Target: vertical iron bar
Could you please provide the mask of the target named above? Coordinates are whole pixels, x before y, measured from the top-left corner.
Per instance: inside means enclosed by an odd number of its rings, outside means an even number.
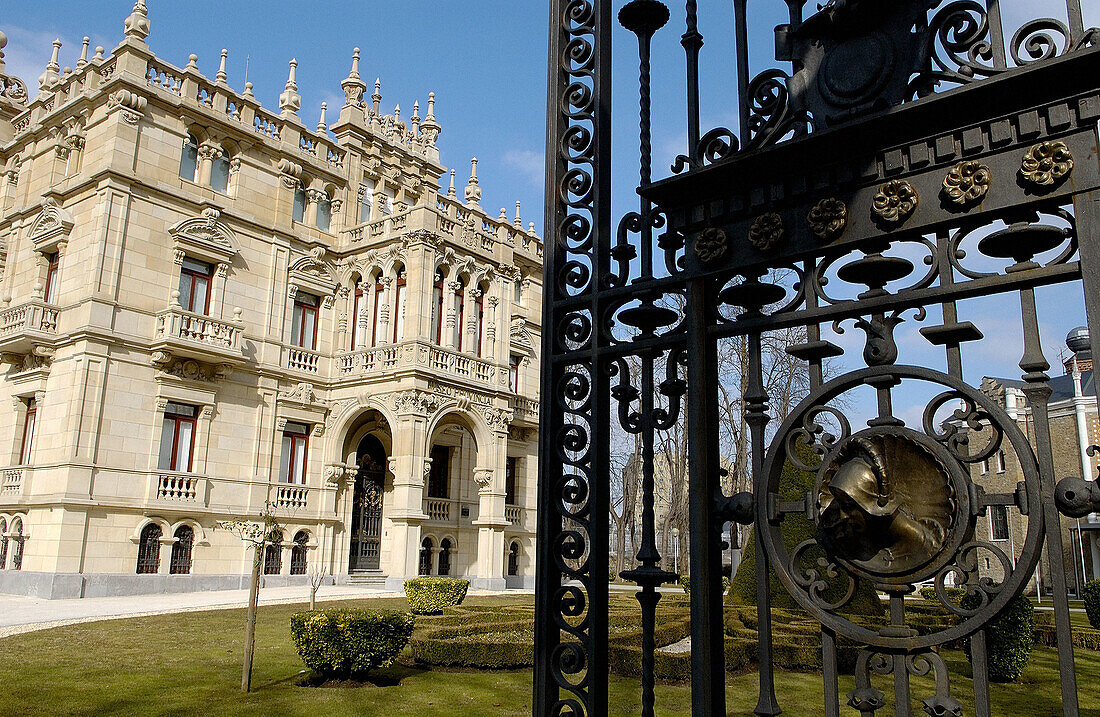
[[[909,685],[909,674],[905,652],[897,652],[892,655],[894,685],[895,707],[895,717],[911,717],[911,701]],[[905,617],[904,598],[901,593],[891,593],[889,599],[890,621],[891,626],[901,627],[905,626]]]
[[[736,56],[736,68],[738,92],[739,130],[740,147],[747,147],[751,138],[749,123],[750,100],[748,95],[749,75],[747,13],[747,0],[734,0]]]
[[[698,32],[697,19],[697,0],[686,0],[686,31],[681,40],[687,56],[687,123],[688,145],[686,154],[691,160],[693,168],[695,167],[696,149],[700,139],[700,123],[699,114],[700,110],[699,87],[699,57],[701,48],[703,44],[703,36]]]
[[[1084,33],[1084,27],[1080,0],[1066,0],[1067,12],[1070,34],[1068,41],[1067,50],[1083,37]]]
[[[993,56],[994,68],[1007,68],[1007,59],[1003,23],[1000,8],[1000,0],[986,0],[987,19]]]
[[[687,307],[688,337],[688,396],[687,423],[689,430],[689,459],[690,571],[693,588],[690,595],[691,607],[692,713],[694,717],[726,714],[724,640],[723,632],[721,520],[717,519],[714,509],[722,494],[718,448],[719,425],[717,399],[718,372],[716,345],[706,332],[712,321],[711,307],[715,304],[708,295],[706,279],[694,279],[689,286]]]
[[[832,629],[822,626],[822,650],[824,689],[824,711],[825,717],[840,717],[837,650],[836,643],[836,634]]]
[[[1019,365],[1024,372],[1025,392],[1031,406],[1036,450],[1039,465],[1045,540],[1050,568],[1048,572],[1052,583],[1063,712],[1068,717],[1078,715],[1078,700],[1066,582],[1065,578],[1060,516],[1054,501],[1055,479],[1047,404],[1051,393],[1049,378],[1045,372],[1050,367],[1042,352],[1033,288],[1020,290],[1023,329],[1024,353]]]
[[[759,691],[758,702],[754,711],[757,716],[777,715],[782,712],[775,697],[772,633],[769,559],[763,543],[763,527],[758,519],[754,525],[757,588]],[[765,500],[766,479],[763,473],[764,454],[766,450],[765,429],[769,420],[768,409],[768,395],[763,384],[761,334],[755,332],[748,334],[749,364],[749,376],[743,399],[745,403],[745,420],[750,425],[751,443],[751,468],[755,501]]]

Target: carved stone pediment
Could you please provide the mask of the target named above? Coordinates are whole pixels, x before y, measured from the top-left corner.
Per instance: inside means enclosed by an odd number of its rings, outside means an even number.
[[[536,340],[532,333],[528,327],[526,318],[520,315],[516,315],[512,317],[510,328],[510,336],[511,346],[513,350],[521,350],[526,352],[530,355],[534,355],[535,351]]]
[[[43,208],[32,224],[29,235],[37,251],[47,251],[55,247],[58,242],[67,240],[74,223],[72,215],[67,211],[52,197],[48,195],[43,202]]]
[[[207,208],[200,216],[186,219],[169,229],[177,251],[182,251],[188,255],[215,264],[229,264],[238,251],[237,243],[233,232],[225,223],[220,221],[220,214],[217,209]]]
[[[321,249],[312,251],[294,262],[289,268],[289,282],[298,287],[318,294],[323,297],[334,294],[337,284],[337,274],[335,268],[324,259],[324,251]]]
[[[295,403],[303,406],[327,408],[330,403],[320,398],[315,389],[313,384],[306,382],[301,382],[292,388],[277,394],[280,401]]]

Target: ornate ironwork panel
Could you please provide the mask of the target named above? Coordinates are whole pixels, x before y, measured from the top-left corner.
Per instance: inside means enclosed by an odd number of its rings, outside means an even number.
[[[1100,170],[1096,127],[1100,114],[1100,53],[1097,30],[1084,27],[1079,0],[1066,0],[1063,15],[1005,26],[1002,5],[1018,16],[1033,9],[1023,0],[831,0],[806,17],[802,0],[784,0],[789,21],[775,29],[776,59],[787,65],[749,76],[747,1],[733,0],[733,60],[738,98],[738,129],[700,129],[700,30],[695,1],[684,4],[687,149],[660,181],[652,181],[650,39],[672,21],[667,7],[656,0],[551,2],[546,229],[554,235],[546,260],[534,714],[607,714],[609,499],[613,435],[632,436],[640,487],[634,563],[620,575],[638,585],[641,713],[654,714],[656,587],[673,579],[656,535],[654,497],[661,436],[681,425],[687,458],[693,714],[725,714],[727,707],[773,716],[783,711],[774,684],[772,573],[785,593],[820,624],[824,714],[897,714],[961,715],[963,702],[939,649],[965,643],[973,665],[972,700],[977,716],[991,715],[986,629],[1027,586],[1045,550],[1050,565],[1063,714],[1079,714],[1060,518],[1100,511],[1100,485],[1054,474],[1049,365],[1041,340],[1035,290],[1066,282],[1080,285],[1093,356],[1100,354]],[[731,704],[726,695],[722,590],[722,530],[730,523],[749,526],[755,547],[759,688],[750,703]],[[612,14],[617,12],[620,36],[638,40],[639,202],[611,229],[610,100]],[[974,385],[977,369],[964,366],[969,345],[984,338],[981,316],[967,316],[968,301],[994,296],[1015,317],[1019,381],[1032,415],[1026,434],[1006,407]],[[718,393],[724,379],[718,350],[727,341],[742,347],[738,393],[746,452],[743,490],[723,490]],[[769,340],[792,329],[780,352],[794,359],[807,388],[781,408],[765,366]],[[989,489],[974,478],[976,466],[1003,452],[1021,471],[1014,490]],[[1012,544],[984,539],[975,527],[993,507],[1023,528]],[[929,627],[906,597],[924,583],[952,619]],[[851,615],[860,590],[874,590],[886,605],[882,618]],[[853,689],[841,694],[841,645],[855,646]],[[807,477],[809,489],[793,494],[783,483],[791,470]],[[933,676],[930,692],[914,694],[913,677]],[[966,589],[961,603],[947,595],[950,584]],[[835,337],[856,328],[859,347]]]
[[[355,477],[353,500],[351,555],[350,570],[378,570],[380,566],[384,483],[385,473],[384,453],[377,455],[363,453],[359,459],[359,469]],[[375,450],[381,451],[380,443]]]

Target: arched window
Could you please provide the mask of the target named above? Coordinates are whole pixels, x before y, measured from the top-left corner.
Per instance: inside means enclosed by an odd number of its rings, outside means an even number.
[[[380,332],[381,328],[380,324],[382,311],[384,303],[384,293],[385,287],[382,281],[382,273],[380,269],[375,276],[373,289],[372,310],[372,326],[371,330],[372,342],[372,347],[380,345],[383,341],[383,337]]]
[[[507,565],[507,574],[510,576],[514,576],[518,575],[519,565],[520,546],[518,541],[513,541],[509,547]]]
[[[305,190],[300,184],[294,193],[292,209],[292,217],[293,221],[299,222],[303,221],[306,202]]]
[[[374,182],[365,178],[360,186],[361,199],[359,213],[359,223],[370,222],[372,215],[372,210],[374,199]]]
[[[12,521],[12,547],[11,570],[20,570],[22,563],[25,539],[23,533],[23,525],[21,519],[17,518]]]
[[[430,575],[432,564],[432,553],[434,545],[431,539],[426,537],[423,541],[419,554],[419,566],[418,573],[421,575]]]
[[[352,284],[354,288],[351,321],[351,351],[358,350],[360,342],[363,338],[359,329],[359,324],[362,319],[365,306],[365,300],[361,277],[356,276]]]
[[[0,518],[0,570],[3,570],[6,566],[6,562],[8,546],[7,529],[7,523],[5,519]]]
[[[481,357],[483,354],[483,342],[482,338],[484,323],[484,308],[485,294],[489,288],[486,284],[481,284],[476,292],[476,303],[473,317],[475,321],[474,334],[476,356]]]
[[[442,269],[436,269],[435,278],[433,284],[433,292],[431,322],[431,337],[437,345],[441,344],[441,335],[443,320],[443,300],[444,278]]]
[[[264,566],[264,575],[276,575],[281,573],[281,560],[283,533],[277,529],[273,529],[268,537],[268,544],[265,549]]]
[[[323,198],[318,202],[317,211],[317,228],[326,232],[330,231],[331,224],[332,208],[331,206],[333,198],[331,192],[326,191]]]
[[[452,545],[449,539],[445,538],[441,541],[438,562],[438,575],[443,576],[447,576],[450,574],[451,556]]]
[[[463,337],[465,330],[465,292],[466,284],[462,277],[458,277],[456,284],[456,288],[454,300],[455,322],[452,338],[452,343],[455,349],[459,351],[463,351]]]
[[[404,267],[398,266],[396,272],[397,277],[395,283],[394,308],[393,327],[394,325],[393,338],[393,342],[396,343],[404,338],[404,329],[405,300],[406,282],[406,272]]]
[[[198,141],[193,135],[189,134],[184,142],[182,150],[179,175],[182,179],[193,182],[197,181],[198,157]]]
[[[142,530],[140,535],[136,570],[137,574],[156,574],[159,570],[161,528],[156,523],[149,523]]]
[[[298,531],[294,537],[294,546],[291,553],[291,562],[290,575],[305,575],[307,572],[307,560],[308,534],[304,531]]]
[[[223,193],[227,193],[229,184],[231,159],[228,152],[222,147],[220,155],[213,161],[211,176],[211,188],[216,191]]]
[[[189,574],[191,569],[192,551],[194,540],[194,532],[192,528],[186,525],[181,525],[175,532],[174,536],[177,541],[172,545],[170,568],[170,574]]]

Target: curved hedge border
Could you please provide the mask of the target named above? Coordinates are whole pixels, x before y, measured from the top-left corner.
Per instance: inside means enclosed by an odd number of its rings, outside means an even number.
[[[469,587],[469,581],[457,578],[441,577],[424,577],[406,580],[403,585],[412,613],[419,615],[429,615],[442,613],[443,609],[461,604],[465,597]]]

